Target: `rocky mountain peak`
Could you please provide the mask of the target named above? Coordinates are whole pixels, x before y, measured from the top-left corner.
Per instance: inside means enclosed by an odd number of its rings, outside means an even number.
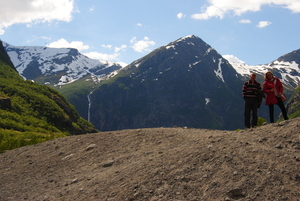
[[[296,64],[300,65],[300,49],[296,50],[295,50],[278,58],[277,61],[282,62],[291,62],[289,63],[293,62],[298,63]]]
[[[110,130],[130,128],[170,126],[183,126],[213,128],[232,128],[234,123],[231,120],[226,122],[222,114],[237,116],[235,108],[228,112],[234,98],[224,101],[228,96],[235,97],[235,91],[239,90],[242,83],[240,79],[235,75],[235,71],[229,63],[210,46],[199,38],[194,36],[187,36],[179,39],[157,49],[123,69],[119,73],[109,85],[103,84],[91,94],[92,100],[97,100],[97,104],[92,105],[93,114],[91,114],[91,121],[99,130]],[[200,114],[209,114],[214,117],[209,120]],[[113,116],[110,114],[118,114]]]
[[[91,75],[98,77],[101,77],[110,73],[114,71],[122,68],[122,66],[116,63],[96,60],[95,59],[91,59],[81,54],[77,49],[71,48],[55,48],[31,46],[13,46],[7,43],[4,43],[5,49],[20,75],[27,79],[33,80],[41,84],[64,85],[84,77],[84,76]]]

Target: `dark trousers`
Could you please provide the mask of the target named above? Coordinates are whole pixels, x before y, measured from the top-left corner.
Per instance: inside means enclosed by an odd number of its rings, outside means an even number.
[[[250,126],[254,127],[257,126],[258,116],[257,109],[258,111],[258,99],[256,98],[244,98],[244,123],[246,128],[250,128]],[[251,116],[251,112],[252,114],[252,121],[250,124]]]
[[[283,116],[286,121],[288,119],[286,110],[284,105],[281,99],[277,97],[276,97],[278,102],[277,104],[281,110]],[[269,105],[269,111],[270,123],[274,123],[274,104],[270,104],[272,105]]]

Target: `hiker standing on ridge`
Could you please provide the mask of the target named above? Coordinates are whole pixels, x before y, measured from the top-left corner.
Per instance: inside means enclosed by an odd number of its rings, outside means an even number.
[[[243,86],[242,89],[242,93],[244,100],[244,123],[246,128],[255,127],[257,126],[258,118],[258,109],[260,106],[262,98],[259,93],[263,91],[262,90],[260,83],[256,81],[256,74],[251,72],[250,76],[250,80],[246,81]],[[252,121],[250,121],[251,119],[251,112],[252,114]]]
[[[283,95],[283,87],[282,83],[279,78],[274,77],[272,73],[273,72],[268,71],[265,75],[265,81],[263,85],[264,90],[263,88],[264,93],[266,93],[266,105],[270,106],[269,107],[269,111],[270,123],[274,123],[274,104],[277,104],[281,110],[283,116],[286,121],[288,118],[287,114],[286,109],[282,100],[279,96]]]

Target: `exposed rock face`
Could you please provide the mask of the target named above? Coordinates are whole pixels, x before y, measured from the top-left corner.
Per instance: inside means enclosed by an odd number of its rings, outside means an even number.
[[[11,107],[11,99],[9,98],[5,98],[0,96],[0,108],[3,109],[10,109]]]
[[[286,107],[288,115],[290,115],[300,110],[300,87],[297,88],[299,89],[296,89],[293,95],[287,104]]]

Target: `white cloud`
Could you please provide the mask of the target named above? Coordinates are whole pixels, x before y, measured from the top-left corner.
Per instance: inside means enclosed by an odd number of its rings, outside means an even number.
[[[112,45],[102,45],[102,47],[110,49],[112,48]]]
[[[103,60],[110,61],[117,60],[117,57],[121,54],[116,53],[112,54],[108,54],[96,52],[90,52],[88,53],[82,53],[86,56],[92,59]]]
[[[212,17],[218,17],[222,19],[225,13],[225,11],[215,6],[209,6],[211,7],[207,7],[205,12],[203,13],[193,14],[191,17],[194,19],[199,19],[206,20]]]
[[[0,35],[5,33],[4,29],[14,24],[21,23],[35,24],[36,23],[51,22],[55,20],[70,22],[72,19],[72,12],[74,12],[74,0],[10,0],[8,1],[4,0],[0,0]]]
[[[287,9],[293,10],[291,11],[294,13],[299,13],[300,11],[300,1],[292,1],[291,3],[284,7]]]
[[[121,47],[115,47],[114,50],[116,52],[118,52],[122,50],[127,48],[127,45],[121,45]]]
[[[93,6],[88,10],[93,11],[95,10],[95,6]]]
[[[263,28],[272,24],[272,22],[266,21],[260,21],[258,25],[256,26],[259,28]]]
[[[37,36],[33,35],[32,38],[27,40],[26,42],[29,43],[33,42],[33,41],[41,39],[51,41],[51,37],[43,36]]]
[[[51,40],[51,38],[46,36],[41,36],[40,38],[44,39],[45,40]]]
[[[238,22],[242,23],[251,23],[251,21],[247,19],[243,19]]]
[[[178,19],[180,19],[186,16],[182,13],[178,13],[177,16]]]
[[[47,47],[60,48],[74,48],[80,50],[78,51],[89,49],[89,46],[88,45],[84,45],[83,42],[79,41],[73,41],[70,43],[64,39],[62,39],[64,38],[60,39],[47,45]]]
[[[141,26],[139,27],[143,26],[142,23],[137,23],[137,26]]]
[[[229,63],[231,63],[244,64],[245,62],[239,59],[233,55],[222,55],[222,57],[226,59],[226,61],[227,59]]]
[[[191,15],[192,19],[198,19],[205,20],[209,19],[213,17],[219,17],[220,19],[224,18],[224,17],[227,13],[232,12],[236,15],[240,15],[246,12],[250,11],[255,12],[260,11],[262,5],[277,5],[287,9],[290,9],[293,13],[297,13],[300,12],[300,4],[299,0],[257,0],[253,1],[245,0],[208,0],[210,4],[209,6],[205,6],[201,8],[203,12]]]
[[[81,52],[84,55],[92,59],[102,60],[109,61],[113,61],[118,60],[118,56],[121,54],[117,53],[122,50],[127,48],[127,46],[126,45],[122,45],[119,47],[115,47],[114,50],[115,53],[111,54],[104,53],[100,53],[95,51],[91,52],[83,53],[80,51],[89,49],[89,47],[88,45],[84,45],[83,42],[79,41],[73,41],[69,43],[68,41],[62,38],[47,45],[47,47],[58,48],[75,48]],[[112,45],[102,45],[102,47],[110,49],[112,49]]]
[[[134,37],[129,41],[133,44],[132,48],[136,51],[138,52],[151,51],[149,48],[151,46],[155,45],[155,42],[153,41],[149,41],[151,40],[147,37],[144,37],[144,39],[139,41],[136,40],[136,37]]]

